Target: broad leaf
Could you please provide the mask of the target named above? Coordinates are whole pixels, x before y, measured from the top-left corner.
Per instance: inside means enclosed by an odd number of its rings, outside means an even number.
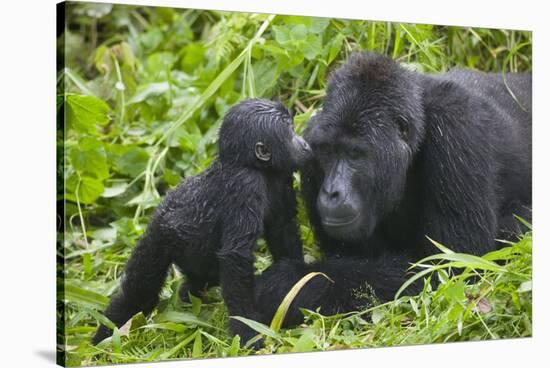
[[[78,132],[92,134],[97,134],[97,125],[106,125],[110,120],[109,114],[110,110],[109,105],[102,100],[94,96],[74,95],[69,95],[67,98],[67,122],[69,127],[74,129]]]

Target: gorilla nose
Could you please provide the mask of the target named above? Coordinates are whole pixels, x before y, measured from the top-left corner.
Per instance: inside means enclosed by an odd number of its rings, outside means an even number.
[[[322,188],[319,194],[318,201],[318,210],[324,224],[330,226],[342,226],[351,223],[356,219],[358,212],[352,202],[346,199],[342,191],[337,188],[333,188],[329,190],[326,188]]]
[[[312,151],[309,145],[303,138],[299,136],[295,136],[295,139],[299,150],[300,149],[303,153],[308,154],[312,152]]]
[[[349,166],[345,160],[339,160],[332,164],[328,169],[320,189],[317,200],[317,206],[320,217],[324,227],[332,229],[339,228],[338,231],[348,229],[358,223],[361,213],[361,199],[357,192],[353,187],[352,183],[353,173],[353,168]]]
[[[300,143],[301,143],[302,147],[303,150],[309,153],[311,152],[311,149],[308,143],[303,139],[302,139]]]
[[[328,202],[337,203],[338,203],[342,196],[341,192],[338,190],[334,190],[332,191],[324,191],[324,196]]]
[[[332,190],[328,191],[323,188],[319,194],[318,202],[321,213],[331,213],[332,218],[337,212],[341,212],[341,207],[346,207],[343,202],[343,197],[341,191],[337,190]]]
[[[302,166],[306,164],[310,160],[313,158],[313,152],[309,145],[302,137],[296,135],[293,139],[294,154],[297,166]]]

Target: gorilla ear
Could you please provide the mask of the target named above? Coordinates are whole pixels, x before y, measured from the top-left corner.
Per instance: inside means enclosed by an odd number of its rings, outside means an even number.
[[[270,161],[271,157],[271,153],[267,147],[261,142],[257,142],[255,145],[255,157],[261,161],[267,162]]]
[[[398,118],[397,120],[397,124],[399,131],[400,134],[403,140],[407,141],[409,136],[409,126],[408,122],[404,119],[402,118]]]

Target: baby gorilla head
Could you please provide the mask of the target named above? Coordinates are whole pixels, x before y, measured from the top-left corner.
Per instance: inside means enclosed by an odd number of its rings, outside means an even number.
[[[262,99],[250,99],[239,103],[231,108],[225,116],[219,135],[219,156],[222,163],[230,163],[267,170],[271,170],[279,172],[292,172],[302,165],[311,155],[310,147],[300,136],[296,135],[293,129],[293,120],[289,112],[281,103]]]

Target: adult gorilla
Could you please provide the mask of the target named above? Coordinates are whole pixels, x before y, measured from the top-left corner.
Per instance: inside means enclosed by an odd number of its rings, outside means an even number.
[[[276,264],[257,281],[261,286],[258,299],[269,310],[299,277],[311,270],[329,270],[340,283],[331,288],[345,291],[362,281],[377,285],[377,294],[389,295],[401,285],[407,264],[434,252],[435,248],[426,237],[437,240],[455,251],[480,255],[497,248],[495,238],[510,238],[521,230],[513,215],[519,215],[530,221],[531,215],[531,76],[527,74],[486,74],[472,71],[458,70],[438,75],[425,75],[408,70],[389,58],[375,54],[353,54],[346,63],[334,72],[328,86],[323,109],[310,122],[304,136],[314,151],[316,159],[301,175],[304,198],[316,237],[327,258],[321,263],[305,266],[295,262]],[[304,294],[316,295],[317,304],[332,313],[340,305],[349,305],[350,293],[333,298],[315,290],[305,290]],[[294,306],[316,308],[316,304],[302,298]],[[332,257],[343,257],[349,261],[339,260],[337,268]],[[362,266],[369,269],[358,273],[352,269]],[[392,281],[385,284],[379,281],[387,277]],[[392,277],[399,271],[402,277]]]
[[[329,84],[323,110],[309,125],[304,137],[313,148],[318,161],[302,173],[304,193],[312,223],[321,246],[329,255],[336,254],[373,257],[385,252],[410,250],[416,258],[432,253],[433,246],[428,243],[426,236],[444,243],[455,251],[482,254],[495,248],[495,238],[507,237],[518,230],[512,214],[528,216],[531,199],[531,75],[486,74],[470,71],[456,71],[434,76],[411,72],[384,56],[373,54],[355,54],[335,72]]]

